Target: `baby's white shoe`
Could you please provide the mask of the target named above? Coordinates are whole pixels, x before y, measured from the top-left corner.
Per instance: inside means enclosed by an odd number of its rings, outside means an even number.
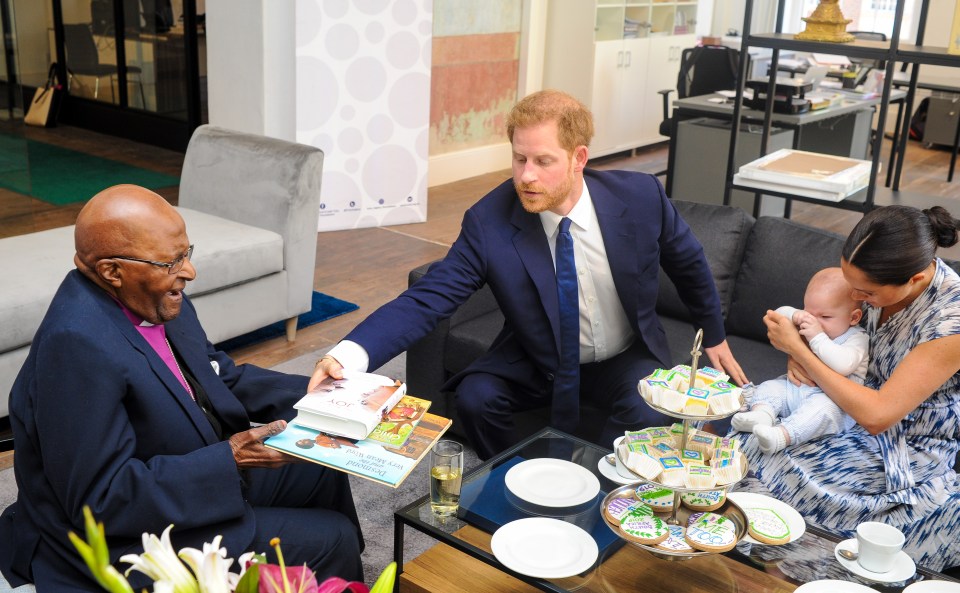
[[[755,432],[755,426],[764,426],[769,427],[775,425],[775,418],[770,409],[765,406],[757,406],[753,410],[746,412],[741,412],[734,415],[731,420],[731,425],[736,431],[743,432]]]
[[[787,444],[787,437],[785,429],[781,426],[775,426],[755,425],[753,432],[758,441],[759,449],[766,454],[771,454],[783,450]]]

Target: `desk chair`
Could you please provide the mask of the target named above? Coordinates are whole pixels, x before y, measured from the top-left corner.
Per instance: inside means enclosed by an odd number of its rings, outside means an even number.
[[[706,45],[686,49],[682,51],[676,90],[679,98],[709,94],[722,90],[735,90],[737,85],[740,54],[738,50],[724,46]],[[659,128],[659,133],[670,138],[673,122],[670,113],[669,96],[673,89],[665,89],[657,92],[662,96],[663,112],[663,120]],[[667,174],[667,169],[655,174],[659,176]],[[747,72],[750,68],[748,61]]]
[[[73,75],[80,75],[93,76],[96,80],[94,92],[94,99],[98,98],[99,93],[100,79],[105,76],[110,77],[111,99],[115,99],[113,88],[113,78],[118,76],[118,66],[114,64],[100,64],[99,51],[93,38],[90,26],[84,22],[77,24],[64,24],[64,42],[67,61],[68,83],[68,92]],[[125,71],[129,74],[136,74],[141,97],[141,105],[145,106],[145,98],[142,80],[142,71],[140,67],[134,66],[127,66]]]
[[[886,34],[881,32],[857,31],[847,31],[857,39],[887,42],[888,38]],[[873,59],[851,58],[851,62],[859,64],[861,68],[866,67],[877,68],[881,69],[885,68],[885,60],[879,59]]]

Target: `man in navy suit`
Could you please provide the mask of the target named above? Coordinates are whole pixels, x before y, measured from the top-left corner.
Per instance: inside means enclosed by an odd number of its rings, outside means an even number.
[[[552,405],[554,426],[577,431],[577,396],[609,411],[597,442],[606,446],[625,431],[670,422],[641,402],[636,382],[656,368],[671,366],[667,343],[655,310],[660,266],[673,279],[696,324],[704,329],[704,344],[711,365],[728,373],[737,383],[747,382],[726,341],[719,297],[701,246],[653,176],[639,173],[585,169],[593,127],[591,112],[571,96],[557,91],[540,91],[521,100],[508,115],[507,128],[513,151],[513,178],[492,191],[464,213],[461,232],[445,258],[405,292],[373,313],[318,363],[310,385],[343,371],[376,368],[424,336],[485,284],[489,285],[505,317],[505,325],[488,352],[444,386],[457,391],[457,408],[467,434],[482,459],[513,445],[513,413]],[[574,286],[571,347],[562,348],[562,301],[570,301],[557,286],[561,259],[560,227],[568,219],[575,270],[570,277]],[[567,392],[574,390],[572,408]]]
[[[141,534],[159,534],[171,523],[174,548],[201,547],[218,536],[232,559],[249,550],[273,554],[269,539],[281,537],[286,563],[310,565],[321,579],[333,575],[362,581],[362,537],[346,475],[314,464],[290,463],[297,460],[263,446],[262,440],[281,431],[308,383],[307,377],[287,375],[247,365],[238,365],[210,344],[183,289],[197,274],[190,260],[193,251],[181,215],[158,195],[137,186],[110,187],[91,199],[77,216],[75,268],[63,281],[37,333],[10,395],[18,500],[0,516],[0,569],[13,586],[33,581],[40,592],[90,591],[98,588],[66,535],[70,531],[83,533],[83,506],[89,506],[97,519],[104,522],[112,563],[125,553],[142,553]],[[130,573],[135,591],[149,584],[140,573]],[[266,423],[251,429],[251,421]]]

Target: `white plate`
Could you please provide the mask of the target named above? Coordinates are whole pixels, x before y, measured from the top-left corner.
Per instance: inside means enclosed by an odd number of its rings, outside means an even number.
[[[638,483],[642,481],[640,478],[630,479],[620,476],[615,467],[606,461],[605,457],[602,457],[598,463],[598,469],[603,476],[620,485],[629,485]]]
[[[726,497],[742,508],[749,519],[751,508],[768,508],[777,513],[788,525],[791,535],[788,543],[798,540],[805,532],[806,525],[802,516],[790,505],[766,495],[747,492],[728,492]],[[751,537],[749,533],[743,537],[743,541],[764,545],[764,544]]]
[[[598,546],[588,532],[572,524],[552,518],[532,517],[513,521],[502,526],[492,535],[491,546],[494,556],[506,567],[518,573],[535,578],[565,578],[579,574],[591,568],[598,558]]]
[[[838,552],[841,549],[856,551],[858,547],[856,538],[851,538],[837,544],[835,551],[835,559],[849,571],[865,579],[877,582],[886,583],[900,582],[912,577],[916,571],[915,563],[906,553],[901,551],[895,558],[892,569],[885,573],[877,573],[866,570],[855,560],[848,560],[840,556]]]
[[[936,580],[924,580],[912,584],[903,589],[903,593],[955,593],[960,592],[960,583],[950,581]]]
[[[794,593],[876,593],[873,589],[861,584],[849,581],[835,580],[819,580],[806,583],[797,588]]]
[[[509,491],[523,501],[544,507],[556,508],[571,507],[592,501],[597,495],[600,489],[599,479],[589,470],[572,462],[551,458],[539,458],[521,462],[509,469],[504,478],[505,484]]]

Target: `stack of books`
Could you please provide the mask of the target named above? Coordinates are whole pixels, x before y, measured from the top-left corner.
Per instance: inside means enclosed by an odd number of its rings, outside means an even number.
[[[297,402],[294,406],[298,413],[283,433],[269,438],[264,443],[267,447],[395,488],[399,486],[407,476],[452,424],[449,419],[428,413],[430,401],[407,395],[405,384],[379,375],[364,373],[345,373],[343,379],[326,379]]]
[[[838,202],[868,186],[872,161],[787,149],[781,149],[742,166],[734,177],[734,183],[739,186],[831,201]]]

